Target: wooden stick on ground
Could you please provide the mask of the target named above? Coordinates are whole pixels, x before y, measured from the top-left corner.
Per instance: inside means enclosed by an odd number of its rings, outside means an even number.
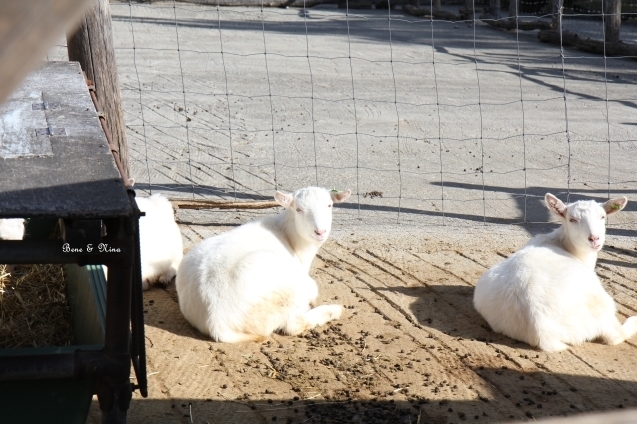
[[[575,48],[579,50],[599,54],[606,54],[606,56],[628,56],[637,59],[637,45],[630,43],[625,43],[620,41],[614,42],[607,42],[605,47],[603,41],[599,40],[586,39],[580,38],[577,34],[563,30],[561,39],[559,32],[554,30],[542,30],[538,32],[538,37],[541,41],[559,45],[561,40],[562,46]]]
[[[214,200],[194,199],[172,199],[171,202],[175,209],[193,209],[197,210],[204,209],[266,209],[281,206],[275,201],[239,201],[241,202],[233,201]]]

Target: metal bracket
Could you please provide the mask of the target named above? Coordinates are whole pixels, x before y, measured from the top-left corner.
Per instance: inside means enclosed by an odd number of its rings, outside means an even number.
[[[58,102],[54,102],[50,103],[46,101],[45,101],[41,103],[33,103],[32,106],[32,110],[43,110],[56,109],[60,109],[61,107],[60,103]]]
[[[66,128],[55,128],[51,126],[46,127],[48,128],[38,129],[35,130],[36,136],[42,136],[46,135],[53,136],[65,136],[67,135],[65,129]]]

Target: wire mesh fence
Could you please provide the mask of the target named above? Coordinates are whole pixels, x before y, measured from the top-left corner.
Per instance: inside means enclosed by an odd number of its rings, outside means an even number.
[[[239,7],[173,2],[141,3],[131,1],[110,3],[132,170],[138,189],[165,192],[171,197],[223,199],[271,199],[274,189],[290,190],[309,185],[354,190],[352,201],[341,213],[346,221],[452,224],[547,222],[549,217],[539,200],[548,190],[568,201],[623,195],[632,198],[637,190],[635,174],[637,69],[629,58],[589,53],[539,42],[536,31],[503,31],[482,23],[477,2],[470,2],[476,14],[461,21],[408,15],[388,2],[386,8],[352,9],[349,2],[297,8]],[[527,19],[554,19],[542,2],[526,5],[522,0],[516,24]],[[635,209],[629,202],[627,211],[610,225],[633,232]],[[441,6],[455,14],[468,6],[465,2]],[[594,20],[580,19],[577,25],[592,31]],[[567,28],[566,7],[558,13]],[[506,18],[508,5],[503,3],[501,18]]]

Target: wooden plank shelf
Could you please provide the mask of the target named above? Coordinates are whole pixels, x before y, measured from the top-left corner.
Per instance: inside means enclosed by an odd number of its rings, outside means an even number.
[[[124,185],[121,180],[90,96],[79,64],[71,62],[48,62],[36,72],[30,75],[2,109],[3,114],[0,122],[7,122],[14,115],[23,122],[14,123],[14,128],[21,125],[23,134],[16,141],[17,134],[12,134],[6,124],[0,127],[0,178],[0,218],[21,218],[44,217],[75,218],[118,217],[130,215],[132,211]],[[45,109],[33,109],[33,105],[44,104],[56,106]],[[47,130],[53,134],[37,134],[35,130]]]

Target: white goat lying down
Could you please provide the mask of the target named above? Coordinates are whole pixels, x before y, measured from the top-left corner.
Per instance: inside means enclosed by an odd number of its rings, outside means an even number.
[[[155,194],[149,197],[136,197],[135,201],[141,211],[145,212],[145,216],[140,217],[139,225],[141,258],[142,284],[144,290],[148,290],[153,282],[169,283],[175,275],[183,256],[183,247],[181,234],[174,218],[174,212],[171,204],[167,198],[160,194]]]
[[[17,219],[11,218],[9,219],[0,219],[0,240],[22,240],[24,236],[25,228],[24,223],[24,219]]]
[[[275,193],[275,200],[286,209],[279,214],[255,220],[230,231],[204,240],[185,255],[177,273],[176,284],[180,308],[186,319],[197,329],[217,341],[226,342],[256,341],[263,340],[277,330],[289,335],[295,335],[340,317],[342,305],[323,305],[311,308],[318,295],[318,285],[308,274],[312,262],[318,250],[330,234],[332,219],[332,203],[345,201],[351,194],[350,190],[337,192],[315,187],[299,189],[291,194]]]
[[[616,316],[616,307],[614,301],[605,291],[594,270],[598,251],[602,248],[605,237],[605,219],[607,215],[622,210],[628,202],[626,197],[610,200],[603,204],[592,201],[579,201],[566,205],[550,193],[545,196],[546,204],[551,213],[558,217],[562,225],[551,233],[535,236],[520,250],[485,272],[477,283],[474,296],[474,304],[479,313],[485,318],[493,330],[522,341],[546,351],[560,351],[568,347],[599,338],[607,344],[618,344],[637,333],[637,316],[629,317],[622,326]]]

